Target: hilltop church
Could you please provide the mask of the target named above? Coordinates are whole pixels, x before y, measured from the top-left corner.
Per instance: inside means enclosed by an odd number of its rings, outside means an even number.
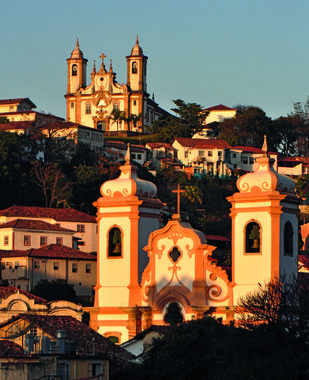
[[[227,322],[237,319],[235,307],[242,296],[257,289],[258,283],[262,283],[284,274],[288,277],[297,275],[298,215],[299,198],[295,194],[295,185],[291,179],[277,173],[273,168],[273,160],[267,155],[267,145],[265,140],[262,156],[256,159],[256,169],[251,173],[246,174],[239,178],[237,185],[239,191],[227,199],[231,202],[232,234],[232,273],[231,277],[210,259],[215,247],[208,244],[203,233],[192,228],[189,223],[181,221],[180,208],[166,226],[160,229],[160,211],[163,204],[156,197],[157,189],[153,183],[139,179],[136,174],[137,168],[131,164],[129,147],[119,178],[102,183],[101,196],[94,204],[97,208],[98,237],[97,280],[95,291],[95,304],[91,311],[90,324],[103,335],[121,343],[133,338],[137,333],[153,324],[160,325],[199,318],[211,313]]]
[[[106,57],[102,52],[101,57],[101,65],[97,70],[95,62],[90,77],[91,82],[87,85],[87,60],[80,49],[78,39],[75,47],[67,61],[67,94],[65,95],[67,107],[67,121],[75,122],[89,127],[104,131],[106,135],[111,134],[120,134],[124,135],[147,132],[146,128],[151,125],[155,121],[167,114],[155,101],[153,95],[151,99],[147,90],[147,63],[148,57],[144,55],[137,36],[135,45],[132,49],[130,55],[126,56],[127,66],[127,84],[121,84],[116,81],[116,74],[113,70],[111,60],[109,69],[106,69],[104,60]]]

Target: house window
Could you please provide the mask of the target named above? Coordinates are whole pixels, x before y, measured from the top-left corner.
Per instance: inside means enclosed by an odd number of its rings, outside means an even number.
[[[141,160],[142,156],[141,154],[137,154],[137,159]]]
[[[63,245],[63,238],[61,237],[56,237],[56,244],[61,245]]]
[[[188,156],[188,151],[185,151],[184,153],[184,157],[187,158]]]
[[[33,263],[33,268],[35,269],[39,269],[40,267],[38,259],[37,261],[36,259]]]
[[[53,262],[53,269],[55,270],[59,270],[59,262]]]
[[[261,242],[260,237],[260,226],[257,222],[253,221],[248,223],[245,229],[245,247],[246,253],[259,253],[260,251]]]
[[[102,374],[103,372],[102,368],[102,364],[101,363],[97,363],[93,362],[88,364],[88,376],[90,377]]]
[[[213,152],[212,151],[208,151],[208,157],[212,157],[213,156]]]
[[[134,61],[132,64],[132,73],[137,73],[137,62]]]
[[[120,229],[118,227],[114,227],[109,231],[109,235],[108,242],[109,242],[108,247],[108,256],[111,257],[118,257],[122,255],[122,238]]]
[[[24,235],[24,246],[30,246],[31,244],[31,235]]]
[[[232,158],[236,158],[236,153],[233,153],[232,156]]]
[[[6,267],[4,262],[2,262],[1,265],[1,269],[4,270],[5,270]]]
[[[218,157],[222,157],[222,151],[218,151]]]
[[[74,64],[72,66],[72,76],[77,76],[77,66],[78,65]]]
[[[205,151],[201,150],[199,152],[199,157],[203,157],[204,156],[204,152]]]
[[[242,160],[243,165],[244,164],[248,164],[248,157],[243,157]]]
[[[4,245],[8,245],[9,243],[9,236],[4,236]]]
[[[132,153],[131,155],[131,159],[136,159],[136,154]]]
[[[284,226],[284,255],[289,256],[293,256],[293,237],[294,233],[293,228],[291,222],[287,221]]]
[[[78,264],[76,263],[72,263],[72,273],[77,273],[78,271]]]
[[[41,236],[40,239],[40,246],[46,246],[47,244],[47,236]]]
[[[91,273],[91,264],[86,264],[86,268],[85,272],[87,273]]]
[[[81,233],[85,232],[85,225],[83,224],[77,224],[77,232],[81,232]]]
[[[254,164],[254,158],[253,157],[249,157],[249,164]]]
[[[91,114],[91,104],[87,103],[86,105],[85,112],[87,114]]]

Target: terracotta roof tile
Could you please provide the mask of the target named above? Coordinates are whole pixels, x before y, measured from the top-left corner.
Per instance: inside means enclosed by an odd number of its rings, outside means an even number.
[[[117,149],[126,151],[128,147],[124,142],[116,141],[105,141],[104,144],[105,147]],[[130,144],[130,148],[131,152],[143,152],[146,150],[148,150],[142,145],[138,145]]]
[[[35,303],[39,304],[43,304],[47,302],[48,301],[40,297],[34,295],[30,293],[16,287],[10,286],[6,287],[4,286],[0,286],[0,299],[2,300],[7,298],[13,294],[19,293],[24,295],[30,299],[36,300],[35,301]]]
[[[0,130],[22,130],[32,128],[34,127],[34,121],[15,121],[17,122],[1,123],[0,126]]]
[[[32,321],[37,328],[41,329],[52,338],[56,338],[56,333],[59,329],[65,331],[65,340],[76,342],[78,351],[81,355],[89,354],[93,354],[93,348],[95,342],[96,354],[105,354],[114,355],[119,358],[123,358],[132,359],[134,356],[119,346],[116,345],[106,338],[85,324],[70,316],[64,316],[36,315],[35,318],[31,315],[27,314],[20,314],[10,319],[10,320],[0,324],[0,329],[20,319]]]
[[[206,110],[209,111],[237,111],[237,108],[231,108],[221,104],[218,105],[214,106],[204,109]]]
[[[305,255],[298,255],[298,260],[305,269],[309,270],[309,256]]]
[[[31,207],[25,206],[14,206],[0,211],[0,216],[14,217],[37,218],[51,218],[57,221],[76,222],[85,222],[96,223],[96,219],[95,217],[74,209],[66,208],[63,209],[57,208]]]
[[[158,149],[162,147],[167,148],[165,149],[170,149],[174,150],[174,149],[171,144],[165,143],[161,143],[151,142],[146,144],[148,146],[152,149]]]
[[[0,258],[28,257],[52,258],[67,259],[89,260],[96,261],[96,255],[71,248],[66,246],[54,244],[50,244],[50,245],[39,248],[33,248],[26,250],[6,250],[0,249]]]
[[[231,148],[231,145],[224,140],[220,139],[201,139],[181,138],[175,138],[175,141],[179,142],[182,146],[194,148],[199,149],[211,149],[220,148],[222,149],[227,148]]]
[[[13,99],[0,99],[0,105],[11,104],[18,104],[24,101],[28,101],[32,106],[34,108],[36,108],[35,104],[28,98],[17,98]]]
[[[24,219],[17,219],[6,223],[0,224],[0,229],[7,228],[21,229],[30,230],[46,230],[51,231],[68,232],[75,233],[76,231],[64,228],[59,226],[55,224],[48,223],[40,220]]]
[[[14,342],[7,340],[0,340],[0,357],[13,357],[20,356],[24,354],[23,348],[21,346]]]

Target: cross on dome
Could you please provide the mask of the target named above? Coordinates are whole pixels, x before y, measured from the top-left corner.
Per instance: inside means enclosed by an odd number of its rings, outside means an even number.
[[[105,56],[103,52],[100,56],[100,57],[102,60],[102,65],[104,65],[104,59],[106,56],[106,54]]]
[[[177,214],[173,215],[172,218],[175,219],[180,219],[180,194],[184,192],[186,190],[182,190],[180,189],[180,185],[178,182],[178,185],[177,190],[172,190],[172,192],[177,194]]]

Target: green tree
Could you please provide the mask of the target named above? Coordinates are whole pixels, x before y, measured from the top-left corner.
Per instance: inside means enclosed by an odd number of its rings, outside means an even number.
[[[125,113],[124,111],[120,111],[119,109],[113,109],[111,113],[112,117],[112,119],[116,122],[117,128],[117,132],[118,130],[119,122],[126,120]]]
[[[272,120],[268,117],[266,115],[264,111],[258,107],[250,106],[245,106],[237,105],[237,112],[234,118],[225,120],[219,125],[220,137],[226,140],[232,145],[251,145],[255,147],[261,148],[263,144],[264,135],[267,135],[268,146],[270,150],[274,149],[274,144],[277,140],[277,137],[272,128]]]
[[[188,199],[188,200],[193,208],[194,209],[199,205],[202,203],[202,199],[203,195],[201,190],[200,189],[197,185],[188,185],[187,187],[186,185],[183,195],[184,198]]]
[[[0,124],[10,123],[9,122],[11,121],[5,116],[0,116]]]
[[[302,103],[303,102],[295,102],[293,105],[293,110],[290,116],[294,118],[296,126],[295,130],[297,134],[296,143],[297,148],[296,153],[299,156],[304,156],[304,157],[308,156],[309,150],[309,96],[306,102]]]
[[[77,303],[77,298],[76,293],[72,284],[68,284],[66,280],[60,279],[50,281],[46,279],[41,279],[34,287],[31,291],[31,293],[45,299],[49,301],[58,300],[65,300]]]
[[[156,120],[149,129],[150,133],[154,136],[153,140],[156,142],[167,143],[171,143],[174,139],[176,137],[180,137],[180,132],[181,132],[178,128],[177,121],[175,117],[173,116],[168,116],[168,117],[160,119],[161,120]]]
[[[278,137],[274,145],[277,151],[285,156],[294,155],[296,151],[295,143],[297,139],[297,131],[299,128],[301,120],[296,116],[289,116],[285,117],[281,117],[273,121],[273,127]]]

